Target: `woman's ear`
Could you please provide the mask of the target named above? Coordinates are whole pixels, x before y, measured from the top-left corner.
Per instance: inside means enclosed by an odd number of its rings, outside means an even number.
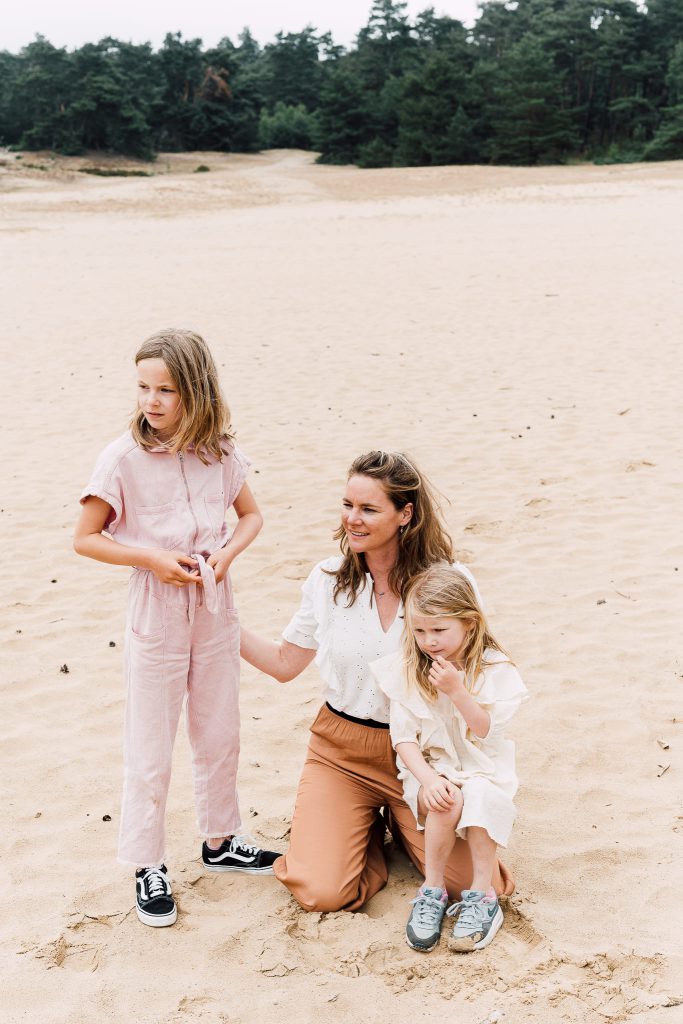
[[[407,503],[402,510],[402,516],[400,526],[406,526],[411,521],[413,514],[413,503]]]

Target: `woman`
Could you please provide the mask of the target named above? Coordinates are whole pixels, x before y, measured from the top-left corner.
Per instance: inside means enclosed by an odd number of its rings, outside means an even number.
[[[402,598],[413,576],[436,562],[453,562],[452,544],[440,521],[434,496],[420,472],[403,454],[373,451],[356,459],[351,465],[342,504],[341,524],[336,533],[343,554],[317,564],[304,584],[302,604],[284,631],[279,645],[243,629],[241,633],[241,657],[282,683],[297,677],[315,657],[325,685],[324,703],[311,728],[309,747],[297,794],[288,853],[274,862],[273,871],[306,911],[357,910],[386,884],[388,873],[383,851],[385,819],[420,872],[424,874],[424,833],[417,830],[413,815],[403,798],[388,729],[389,703],[369,671],[370,662],[399,649],[403,623]],[[466,841],[458,840],[445,872],[448,892],[455,899],[471,880],[471,861]],[[513,892],[513,880],[502,865],[496,865],[493,884],[498,894]]]

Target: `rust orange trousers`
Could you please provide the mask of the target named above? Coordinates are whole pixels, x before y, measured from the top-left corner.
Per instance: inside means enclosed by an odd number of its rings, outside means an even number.
[[[304,909],[310,911],[356,910],[385,886],[389,878],[384,854],[384,834],[386,823],[424,877],[424,832],[418,830],[413,814],[403,799],[388,729],[374,728],[347,721],[323,706],[312,725],[308,752],[299,785],[292,823],[290,849],[274,863],[274,873]],[[458,838],[446,870],[446,882],[450,898],[458,899],[462,889],[471,887],[472,875],[470,852],[466,842]],[[500,862],[492,880],[497,893],[509,895],[514,891],[514,881]],[[380,815],[380,808],[385,808],[385,818]]]

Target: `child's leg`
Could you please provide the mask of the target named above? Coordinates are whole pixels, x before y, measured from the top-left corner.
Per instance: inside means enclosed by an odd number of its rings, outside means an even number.
[[[139,573],[132,577],[124,659],[127,682],[127,692],[124,731],[124,778],[118,860],[140,867],[159,865],[166,857],[164,816],[170,776],[173,745],[186,688],[189,659],[189,639],[184,611],[172,602],[168,604],[163,600],[163,585],[150,580],[151,573]]]
[[[188,688],[187,713],[187,728],[192,750],[196,808],[200,834],[206,839],[219,840],[239,832],[241,825],[236,786],[239,751],[239,625],[235,610],[220,607],[216,614],[209,612],[203,602],[195,608]]]
[[[503,914],[493,887],[497,860],[497,845],[489,831],[493,832],[505,841],[514,820],[514,807],[511,801],[488,780],[477,778],[463,784],[464,805],[459,827],[466,830],[466,837],[472,860],[473,875],[470,889],[463,890],[461,900],[447,911],[451,915],[459,914],[448,944],[453,951],[465,953],[484,948],[492,941],[503,922]]]
[[[418,807],[425,824],[425,886],[445,888],[444,873],[445,867],[455,845],[456,839],[455,831],[461,816],[463,805],[461,793],[457,790],[455,802],[450,809],[442,811],[428,810],[423,801],[421,788],[418,795]]]
[[[406,926],[406,940],[413,949],[424,952],[430,952],[439,941],[442,922],[449,902],[445,886],[444,871],[456,841],[455,831],[461,814],[463,804],[460,791],[456,790],[454,803],[448,810],[440,811],[429,810],[424,801],[421,788],[417,798],[419,818],[425,822],[425,881],[412,901],[412,910]]]
[[[202,847],[202,860],[207,870],[220,872],[233,871],[261,874],[273,874],[273,863],[281,856],[278,852],[265,850],[238,835],[241,825],[236,786],[239,751],[239,626],[236,612],[228,600],[229,584],[225,581],[219,588],[217,607],[203,595],[190,609],[192,621],[192,639],[187,706],[187,728],[192,749],[196,807],[199,829],[205,841]]]
[[[484,828],[470,825],[467,829],[467,841],[469,845],[472,859],[473,871],[473,877],[471,889],[487,892],[491,889],[494,869],[496,862],[497,845]]]
[[[465,835],[472,859],[472,881],[470,886],[472,890],[487,891],[492,887],[497,888],[497,860],[496,853],[498,844],[506,845],[515,819],[515,808],[512,800],[488,779],[476,777],[464,782],[462,786],[463,809],[459,824],[460,835]]]

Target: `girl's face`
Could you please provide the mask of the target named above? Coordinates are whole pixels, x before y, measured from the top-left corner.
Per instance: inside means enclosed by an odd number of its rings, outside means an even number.
[[[182,410],[180,398],[177,388],[163,360],[159,358],[142,359],[137,365],[138,382],[137,387],[139,408],[161,441],[169,440],[173,435],[180,419]]]
[[[412,514],[412,505],[408,504],[400,511],[396,509],[380,482],[364,475],[354,475],[348,481],[342,501],[342,525],[346,533],[350,549],[359,554],[377,553],[398,548],[398,529],[409,522]]]
[[[470,620],[433,616],[416,615],[412,615],[412,628],[414,637],[419,649],[433,659],[438,655],[449,661],[456,663],[460,660],[468,636],[473,624]]]

